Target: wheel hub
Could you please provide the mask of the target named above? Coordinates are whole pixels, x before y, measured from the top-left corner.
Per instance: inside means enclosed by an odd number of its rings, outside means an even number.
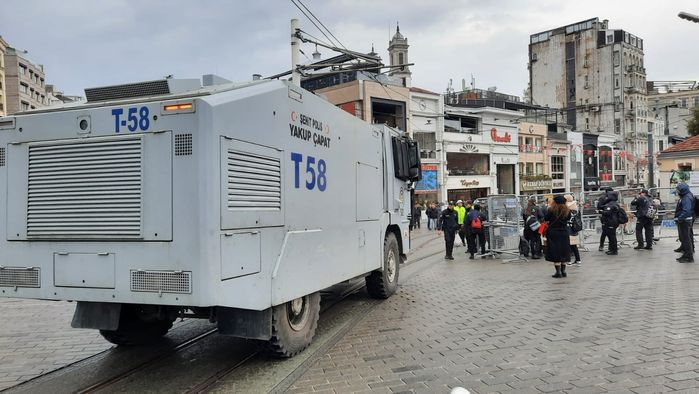
[[[287,315],[289,324],[291,328],[295,331],[299,331],[303,330],[307,323],[309,316],[308,300],[307,296],[292,300],[287,303]]]
[[[394,282],[396,273],[396,258],[394,253],[393,250],[389,250],[388,257],[387,255],[386,274],[387,278],[390,283]]]

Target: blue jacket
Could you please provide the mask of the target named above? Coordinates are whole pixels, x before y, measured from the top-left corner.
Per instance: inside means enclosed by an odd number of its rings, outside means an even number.
[[[465,220],[464,222],[465,226],[469,229],[471,228],[471,223],[476,217],[480,217],[481,222],[485,221],[485,217],[481,213],[479,210],[472,209],[467,215]]]
[[[687,184],[682,183],[677,186],[677,190],[680,197],[680,199],[677,204],[674,217],[678,220],[684,221],[685,220],[691,220],[694,215],[694,197],[692,193],[691,193]]]

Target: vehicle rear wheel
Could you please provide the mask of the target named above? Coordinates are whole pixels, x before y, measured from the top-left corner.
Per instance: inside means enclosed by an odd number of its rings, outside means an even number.
[[[272,312],[272,338],[262,343],[262,349],[268,356],[286,358],[291,357],[302,351],[310,345],[314,336],[317,326],[320,308],[320,293],[316,292],[273,307]]]
[[[374,271],[365,278],[367,290],[370,295],[375,298],[385,299],[389,297],[397,291],[397,286],[399,274],[399,265],[400,259],[398,242],[394,233],[388,233],[384,241],[384,254],[383,269]]]
[[[152,343],[158,340],[166,334],[172,326],[173,322],[169,320],[154,320],[146,321],[141,318],[134,307],[124,307],[121,314],[118,328],[115,330],[100,330],[100,334],[108,341],[114,344],[124,346],[143,345]]]

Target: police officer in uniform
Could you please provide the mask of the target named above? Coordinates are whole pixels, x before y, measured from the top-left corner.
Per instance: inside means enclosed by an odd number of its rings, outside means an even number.
[[[454,260],[453,256],[452,256],[455,238],[458,227],[457,214],[451,202],[449,202],[446,209],[441,213],[439,221],[440,227],[444,233],[445,244],[446,250],[445,259],[450,260]]]

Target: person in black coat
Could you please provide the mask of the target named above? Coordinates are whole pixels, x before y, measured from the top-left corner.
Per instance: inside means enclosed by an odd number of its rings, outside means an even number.
[[[554,278],[567,277],[566,269],[566,265],[570,260],[571,256],[570,237],[568,227],[568,223],[570,219],[570,211],[563,196],[555,196],[547,211],[544,220],[547,224],[546,235],[547,243],[546,256],[546,260],[554,263],[555,271]]]
[[[542,241],[541,236],[539,233],[540,222],[539,215],[539,208],[536,206],[532,206],[529,210],[529,215],[524,217],[525,222],[524,231],[524,238],[528,243],[532,258],[533,259],[540,259],[542,255]]]
[[[692,227],[694,222],[694,197],[686,183],[680,183],[676,188],[680,198],[677,203],[674,219],[677,225],[678,234],[681,244],[680,250],[682,253],[681,257],[676,260],[681,263],[694,263],[693,257],[694,251]]]
[[[613,191],[613,188],[609,187],[604,188],[605,193],[598,199],[596,206],[597,209],[600,214],[600,220],[602,219],[601,215],[602,211],[602,206],[608,202],[608,198],[607,194]],[[599,247],[598,250],[603,252],[605,240],[607,237],[606,233],[603,230],[600,237]]]
[[[445,259],[450,260],[454,260],[453,256],[452,256],[455,238],[458,227],[457,215],[453,208],[453,206],[450,201],[445,210],[441,213],[439,221],[439,227],[444,233],[446,252]]]
[[[648,215],[649,210],[652,206],[652,202],[649,197],[647,189],[642,189],[637,197],[630,204],[633,209],[635,209],[636,223],[636,227],[635,232],[636,234],[637,246],[633,249],[638,250],[643,249],[652,250],[653,240],[653,220],[654,218]],[[645,231],[645,248],[644,243],[643,235]]]
[[[605,253],[608,255],[618,255],[618,247],[616,233],[617,229],[619,226],[619,216],[618,191],[611,191],[607,193],[607,197],[604,203],[599,207],[601,211],[602,215],[601,219],[603,228],[603,236],[606,236],[609,240],[609,250]]]

